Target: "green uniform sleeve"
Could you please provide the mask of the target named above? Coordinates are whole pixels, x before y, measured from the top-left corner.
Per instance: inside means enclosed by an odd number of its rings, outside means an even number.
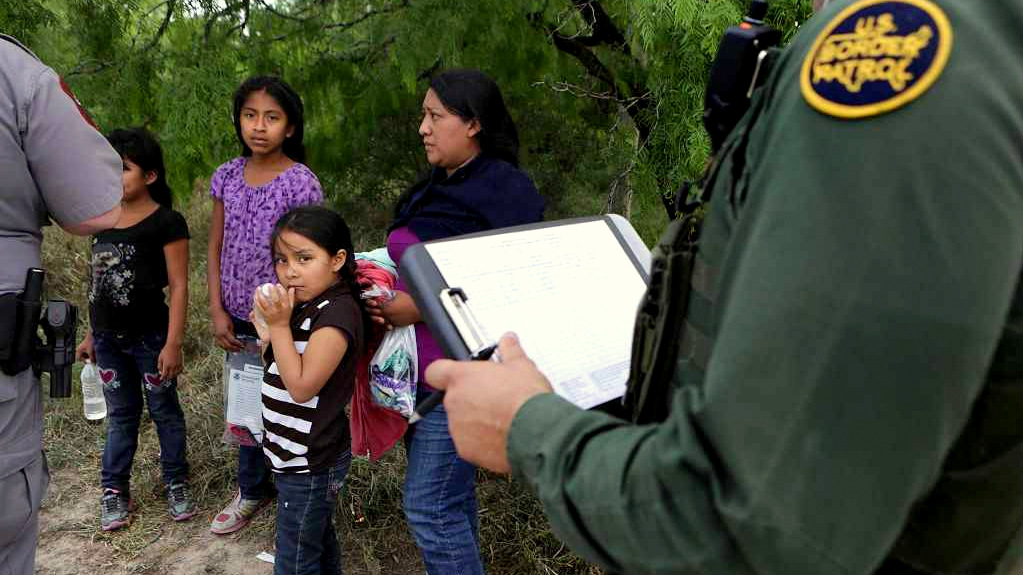
[[[815,30],[812,20],[775,69],[762,118],[753,126],[740,175],[717,186],[702,242],[714,282],[707,330],[714,343],[703,382],[680,381],[667,422],[635,427],[598,413],[585,412],[552,395],[531,399],[515,417],[509,439],[509,457],[516,474],[534,486],[557,535],[584,557],[621,573],[871,573],[887,555],[915,502],[930,490],[984,383],[1019,278],[1023,248],[1023,107],[1023,68],[1015,55],[1023,52],[1010,23],[998,22],[993,7],[943,3],[956,32],[956,45],[939,81],[920,97],[885,115],[852,121],[831,118],[810,108],[799,93],[798,70]]]

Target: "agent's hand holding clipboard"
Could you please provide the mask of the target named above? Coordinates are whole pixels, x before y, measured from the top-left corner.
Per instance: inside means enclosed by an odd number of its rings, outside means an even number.
[[[507,439],[511,424],[519,408],[536,395],[554,392],[548,380],[525,353],[514,334],[508,333],[501,338],[498,347],[501,363],[482,361],[461,362],[450,360],[436,360],[426,369],[426,381],[433,387],[445,391],[444,404],[448,417],[448,423],[459,457],[497,472],[510,472],[510,466],[507,457]]]

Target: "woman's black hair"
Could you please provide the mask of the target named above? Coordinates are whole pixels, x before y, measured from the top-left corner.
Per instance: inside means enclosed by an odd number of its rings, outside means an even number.
[[[172,208],[172,193],[166,181],[165,165],[161,148],[154,135],[145,129],[140,127],[117,129],[111,131],[106,137],[110,144],[120,155],[124,159],[128,159],[141,168],[144,173],[152,171],[157,175],[154,182],[147,185],[147,189],[152,199],[168,209]]]
[[[304,108],[301,98],[295,90],[281,78],[274,76],[254,76],[245,80],[235,92],[233,106],[233,119],[238,139],[242,147],[242,156],[252,156],[252,150],[246,145],[242,136],[240,118],[242,108],[250,94],[264,90],[281,106],[287,117],[288,125],[294,128],[292,135],[286,138],[282,146],[284,155],[296,162],[304,163],[306,158],[305,149],[303,142],[304,132]]]
[[[450,69],[434,75],[430,81],[430,87],[447,110],[466,121],[477,120],[479,124],[479,131],[475,137],[479,143],[482,155],[503,160],[517,167],[519,143],[517,130],[495,81],[483,72],[475,69]],[[430,178],[429,171],[424,176],[403,192],[396,203],[393,216],[395,222],[400,218],[403,208],[410,200],[413,193],[427,184]]]
[[[483,72],[475,69],[450,69],[435,75],[430,79],[430,86],[446,109],[467,121],[478,120],[480,130],[476,137],[483,154],[506,161],[517,167],[519,143],[516,127],[508,111],[501,93],[495,81]]]
[[[353,241],[349,227],[342,216],[336,211],[326,207],[317,205],[306,205],[290,209],[277,221],[270,237],[270,247],[272,253],[282,232],[289,231],[307,238],[332,256],[340,250],[346,250],[346,261],[338,273],[339,278],[347,284],[352,295],[358,303],[363,315],[364,337],[368,336],[370,328],[370,320],[361,297],[362,288],[358,284],[356,274],[357,269]]]

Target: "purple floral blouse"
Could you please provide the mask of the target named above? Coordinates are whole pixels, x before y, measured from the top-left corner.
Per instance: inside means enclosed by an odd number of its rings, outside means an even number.
[[[279,218],[292,207],[323,202],[323,194],[318,178],[307,166],[297,163],[266,184],[256,187],[249,186],[244,180],[243,170],[248,158],[240,157],[219,166],[211,180],[211,195],[224,203],[224,233],[220,261],[220,280],[222,303],[226,311],[236,318],[248,321],[252,303],[252,293],[259,284],[276,281],[269,240],[273,228]]]

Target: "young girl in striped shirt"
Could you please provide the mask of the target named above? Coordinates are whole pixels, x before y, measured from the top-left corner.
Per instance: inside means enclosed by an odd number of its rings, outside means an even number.
[[[254,293],[253,321],[266,348],[262,392],[264,432],[263,451],[275,476],[278,493],[275,574],[301,574],[340,573],[341,553],[332,521],[338,494],[351,462],[351,438],[344,408],[353,395],[357,360],[362,350],[367,317],[360,301],[351,234],[341,215],[322,206],[305,206],[288,211],[277,223],[271,235],[271,248],[279,284],[259,286]]]

